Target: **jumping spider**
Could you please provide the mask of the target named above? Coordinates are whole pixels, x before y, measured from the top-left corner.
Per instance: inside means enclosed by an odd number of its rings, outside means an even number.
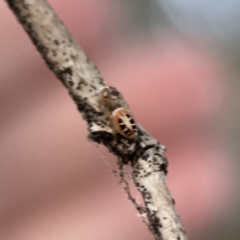
[[[127,138],[132,140],[136,139],[138,133],[136,124],[131,114],[129,107],[124,100],[123,97],[120,92],[118,92],[116,88],[108,86],[110,87],[107,87],[103,88],[100,94],[102,103],[101,104],[103,109],[101,110],[106,112],[109,116],[111,124],[115,131],[116,132]]]

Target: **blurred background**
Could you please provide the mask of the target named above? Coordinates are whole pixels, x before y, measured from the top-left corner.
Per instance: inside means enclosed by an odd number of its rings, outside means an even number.
[[[168,183],[189,239],[200,240],[234,240],[240,238],[240,201],[239,174],[240,113],[239,109],[240,95],[240,2],[236,0],[96,0],[51,0],[50,3],[87,54],[98,67],[106,81],[121,91],[129,103],[136,119],[141,125],[163,144],[167,146],[167,155],[169,163]],[[63,86],[47,68],[33,45],[5,3],[1,1],[0,8],[0,152],[0,240],[77,240],[81,239],[116,240],[150,240],[152,237],[122,190],[111,175],[109,167],[104,164],[103,157],[114,168],[117,159],[101,148],[101,155],[96,146],[88,141],[85,123]]]

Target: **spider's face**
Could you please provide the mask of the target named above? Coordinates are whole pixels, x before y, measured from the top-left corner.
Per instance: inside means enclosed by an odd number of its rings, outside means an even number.
[[[112,87],[106,87],[102,90],[101,94],[102,92],[102,97],[105,99],[109,99],[114,100],[119,99],[117,98],[121,97],[120,93],[118,92],[116,88]]]

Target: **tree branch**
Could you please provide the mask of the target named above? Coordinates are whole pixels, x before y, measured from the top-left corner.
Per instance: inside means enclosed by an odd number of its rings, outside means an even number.
[[[98,143],[102,143],[114,154],[118,157],[121,170],[124,164],[131,163],[133,180],[137,188],[141,193],[143,197],[145,205],[144,211],[137,205],[134,199],[130,199],[141,214],[145,212],[147,216],[147,223],[150,230],[156,240],[186,240],[186,236],[179,218],[175,210],[174,203],[166,184],[167,164],[167,160],[164,155],[165,147],[152,137],[139,125],[135,123],[131,116],[131,112],[121,93],[114,88],[109,86],[103,79],[96,68],[90,61],[83,51],[76,43],[53,10],[45,0],[6,0],[6,1],[30,37],[50,69],[54,72],[57,78],[61,81],[68,91],[88,125],[89,139]],[[126,183],[123,172],[120,175],[122,182]],[[129,185],[125,185],[127,190]]]

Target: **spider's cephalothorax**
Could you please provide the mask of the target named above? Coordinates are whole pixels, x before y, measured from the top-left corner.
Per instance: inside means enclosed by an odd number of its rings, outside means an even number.
[[[102,96],[103,104],[104,106],[107,110],[112,111],[117,108],[122,106],[123,98],[123,96],[118,92],[116,88],[112,87],[108,86],[110,87],[105,87],[101,92],[101,98]]]
[[[132,116],[131,115],[130,110],[123,97],[121,93],[116,90],[118,89],[108,86],[110,87],[105,87],[101,92],[102,101],[103,107],[103,111],[105,111],[109,116],[110,121],[112,126],[116,133],[118,133],[127,138],[132,140],[136,139],[137,133],[137,127],[135,122]]]
[[[113,99],[113,100],[118,98],[120,97],[120,93],[118,92],[116,88],[109,86],[110,87],[105,87],[102,91],[102,96],[107,99]]]

